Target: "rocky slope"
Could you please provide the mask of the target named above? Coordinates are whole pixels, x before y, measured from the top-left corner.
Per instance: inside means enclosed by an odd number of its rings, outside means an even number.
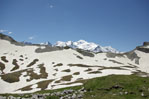
[[[54,47],[46,45],[40,45],[38,44],[30,45],[23,44],[16,41],[12,38],[6,35],[0,34],[0,93],[26,93],[33,92],[41,90],[45,90],[62,88],[71,86],[75,86],[82,85],[81,80],[89,79],[113,74],[120,74],[124,75],[137,74],[143,76],[148,76],[149,70],[149,61],[148,63],[149,55],[149,43],[145,42],[143,46],[139,46],[130,52],[120,54],[112,53],[95,53],[86,51],[79,49],[72,49],[68,47]]]

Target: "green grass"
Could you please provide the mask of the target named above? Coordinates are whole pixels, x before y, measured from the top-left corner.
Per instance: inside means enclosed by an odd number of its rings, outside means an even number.
[[[57,96],[50,96],[46,97],[46,99],[59,99],[59,97]]]
[[[92,99],[94,96],[94,99],[125,99],[149,99],[149,78],[147,77],[140,77],[133,75],[111,75],[109,76],[102,77],[98,78],[95,78],[91,80],[84,84],[85,89],[90,91],[86,92],[88,93],[85,93],[84,99]],[[116,85],[117,85],[122,88],[114,88],[112,87]],[[145,96],[143,98],[141,95],[142,91],[143,92]],[[125,94],[125,92],[128,92],[128,94]],[[123,94],[120,94],[121,93]]]

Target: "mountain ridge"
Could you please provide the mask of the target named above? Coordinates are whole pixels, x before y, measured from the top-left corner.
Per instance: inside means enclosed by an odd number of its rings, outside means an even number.
[[[81,49],[86,50],[97,53],[100,52],[107,52],[118,53],[120,52],[110,46],[107,46],[103,47],[99,45],[92,42],[88,42],[84,40],[80,40],[75,42],[71,41],[64,42],[60,41],[56,42],[55,46],[65,47],[68,46],[75,49],[76,48],[77,48]]]
[[[136,47],[135,49],[129,52],[123,53],[95,53],[79,49],[78,48],[74,49],[67,47],[50,46],[37,44],[39,45],[32,44],[34,45],[16,45],[11,42],[13,38],[8,38],[11,40],[5,39],[4,35],[0,35],[0,72],[0,93],[30,93],[42,90],[50,90],[68,87],[73,86],[78,86],[82,84],[81,80],[85,80],[94,78],[99,77],[111,75],[127,75],[136,74],[144,77],[149,76],[149,68],[148,64],[149,54],[148,52],[149,48],[148,42],[145,42],[144,45]]]

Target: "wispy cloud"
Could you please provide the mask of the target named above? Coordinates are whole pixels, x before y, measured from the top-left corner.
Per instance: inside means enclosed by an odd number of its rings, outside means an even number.
[[[0,29],[0,33],[3,33],[9,31],[7,30]]]
[[[49,5],[50,9],[51,8],[55,7],[53,5]]]
[[[30,40],[35,39],[33,38],[35,37],[31,36],[27,38]]]
[[[51,8],[55,7],[53,6],[55,5],[53,5],[49,3],[48,2],[48,7]]]
[[[12,32],[8,32],[8,34],[12,34]]]

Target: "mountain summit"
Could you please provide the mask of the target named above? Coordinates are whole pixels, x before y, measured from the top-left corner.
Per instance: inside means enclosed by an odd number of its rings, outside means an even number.
[[[84,40],[78,40],[80,41],[72,42],[74,41],[69,41],[65,42],[59,41],[55,44],[55,46],[66,47],[66,46],[76,49],[74,48],[79,48],[80,49],[89,51],[97,53],[100,52],[109,52],[114,53],[118,53],[120,52],[110,46],[107,46],[103,47],[99,45],[92,42],[88,42]]]

